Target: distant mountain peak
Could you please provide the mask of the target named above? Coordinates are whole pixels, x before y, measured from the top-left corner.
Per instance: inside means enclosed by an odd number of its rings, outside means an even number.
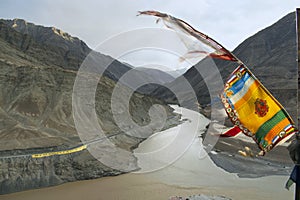
[[[45,27],[41,25],[37,25],[33,23],[27,22],[26,20],[15,18],[17,19],[0,19],[0,23],[3,30],[0,36],[2,39],[18,48],[18,49],[39,60],[50,65],[54,65],[62,67],[66,69],[70,69],[77,70],[84,59],[90,52],[91,50],[85,42],[76,37],[73,37],[69,34],[57,28],[53,27]],[[47,56],[53,59],[46,59],[46,52],[48,52]],[[3,31],[5,28],[6,32]]]
[[[19,26],[27,26],[27,21],[26,21],[22,19],[17,18],[13,19],[13,23],[12,28],[17,28]]]
[[[41,43],[49,44],[58,43],[64,43],[64,47],[66,45],[70,48],[74,48],[74,44],[76,47],[79,43],[79,45],[83,45],[85,49],[89,49],[87,45],[82,41],[79,38],[71,36],[71,35],[55,27],[46,27],[29,22],[23,19],[16,18],[12,20],[6,20],[2,19],[1,21],[8,26],[18,32],[22,34],[28,34],[38,42]]]
[[[51,27],[52,31],[57,35],[61,37],[66,40],[73,42],[75,38],[74,38],[69,34],[61,30],[54,27]]]

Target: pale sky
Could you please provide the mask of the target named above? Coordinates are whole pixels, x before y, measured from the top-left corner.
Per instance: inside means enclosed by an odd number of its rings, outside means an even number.
[[[157,27],[152,17],[136,17],[137,11],[142,10],[156,10],[170,14],[186,21],[198,29],[211,36],[220,42],[229,49],[232,50],[245,39],[262,29],[272,24],[290,12],[295,11],[296,7],[300,7],[300,0],[197,0],[97,0],[26,0],[0,0],[0,18],[10,19],[17,18],[21,18],[34,23],[49,26],[54,26],[82,39],[92,48],[96,47],[100,43],[110,37],[119,33],[139,28],[152,27]]]

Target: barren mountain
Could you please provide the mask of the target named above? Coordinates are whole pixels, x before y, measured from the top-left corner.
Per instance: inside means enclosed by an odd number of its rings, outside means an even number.
[[[232,52],[245,63],[257,77],[284,106],[292,116],[295,122],[297,122],[297,115],[296,111],[297,105],[297,74],[298,70],[297,63],[296,36],[296,20],[295,13],[290,13],[272,25],[260,31],[243,42]],[[182,76],[172,82],[165,85],[166,87],[159,88],[155,91],[152,94],[168,102],[177,102],[176,97],[167,88],[177,89],[179,90],[184,79],[188,81],[197,95],[199,104],[203,107],[211,103],[211,99],[203,77],[199,74],[198,70],[202,70],[207,63],[207,58],[191,68]],[[236,66],[234,66],[229,62],[218,60],[214,60],[224,82]],[[183,95],[187,104],[193,104],[197,102],[191,102],[191,93],[188,91],[181,91],[185,95]]]
[[[31,158],[30,154],[64,150],[82,145],[76,130],[73,119],[72,100],[73,85],[80,65],[91,50],[84,42],[62,31],[52,27],[45,27],[32,24],[20,19],[14,20],[0,20],[0,136],[1,140],[0,151],[0,193],[6,193],[58,184],[69,181],[81,180],[119,174],[123,172],[107,167],[91,156],[87,150],[67,155],[56,156],[41,158]],[[99,120],[106,135],[113,135],[110,139],[118,146],[129,151],[141,142],[143,138],[133,137],[120,130],[114,121],[111,109],[110,99],[117,80],[130,68],[115,60],[110,57],[94,52],[98,62],[99,68],[110,65],[98,83],[95,97],[96,101],[95,109]],[[150,120],[148,113],[149,108],[154,104],[160,104],[165,108],[168,118],[164,128],[170,127],[178,122],[178,117],[171,108],[167,106],[161,101],[154,98],[134,92],[129,102],[131,118],[138,124],[142,126],[148,124]],[[144,132],[139,134],[146,136],[156,131],[155,124]],[[120,98],[119,104],[124,106],[127,102]],[[120,86],[126,91],[131,91],[125,86]]]

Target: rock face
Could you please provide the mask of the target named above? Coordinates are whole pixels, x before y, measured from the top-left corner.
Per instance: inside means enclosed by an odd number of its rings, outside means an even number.
[[[49,157],[42,159],[35,159],[28,157],[10,158],[2,159],[0,160],[1,172],[1,183],[0,188],[1,194],[10,193],[29,189],[45,187],[46,186],[52,186],[72,181],[89,179],[107,176],[113,176],[122,173],[107,167],[96,160],[86,151],[77,153],[73,155],[66,155]]]
[[[184,198],[180,197],[172,197],[168,199],[170,200],[232,200],[223,196],[209,196],[201,194],[202,195],[195,195],[188,197]]]
[[[13,20],[0,20],[1,30],[1,35],[3,39],[26,53],[27,56],[31,56],[35,58],[39,61],[45,64],[59,66],[65,69],[78,69],[82,61],[89,52],[91,51],[87,45],[82,41],[77,38],[72,37],[68,34],[64,32],[53,27],[49,27],[37,26],[31,23],[29,23],[21,19],[15,19]]]
[[[19,19],[14,20],[0,20],[0,115],[1,119],[0,126],[0,194],[59,184],[64,182],[102,177],[123,173],[107,167],[91,156],[87,150],[68,155],[48,157],[39,159],[34,159],[29,156],[33,153],[62,150],[78,146],[81,142],[74,125],[72,109],[72,93],[77,71],[84,59],[91,51],[84,42],[57,29],[38,26]],[[130,150],[139,144],[143,139],[130,136],[120,130],[114,120],[111,109],[110,99],[117,80],[130,68],[115,60],[110,57],[94,52],[99,62],[99,67],[110,65],[98,84],[95,96],[96,101],[95,110],[106,135],[116,134],[110,140],[123,149]],[[167,106],[161,101],[154,98],[137,93],[133,93],[129,103],[132,120],[142,126],[150,122],[148,111],[153,104],[159,104],[165,108],[168,118],[164,128],[178,124],[179,116],[173,113],[173,109]],[[147,130],[152,133],[157,130],[153,127]],[[128,103],[121,99],[120,105]],[[150,133],[140,133],[146,136]],[[125,90],[131,90],[124,86]]]
[[[292,116],[295,122],[297,122],[297,115],[296,111],[297,105],[297,70],[298,72],[297,63],[296,32],[295,13],[290,13],[277,22],[242,42],[233,52],[237,57],[241,59],[267,88],[282,104]],[[198,101],[201,106],[204,106],[211,103],[211,99],[203,77],[199,73],[197,69],[201,70],[208,63],[204,60],[188,70],[185,74],[174,81],[165,85],[167,87],[162,87],[153,92],[152,95],[156,96],[168,102],[176,103],[177,101],[173,93],[169,92],[171,91],[165,88],[172,88],[173,90],[180,89],[183,79],[188,80],[197,95]],[[218,60],[214,60],[224,81],[234,69],[236,65],[234,66],[229,62]],[[189,102],[192,96],[187,91],[185,95],[185,101],[193,104],[196,102]]]
[[[191,196],[186,199],[191,200],[232,200],[223,196],[214,196],[198,195],[193,195],[195,196]]]

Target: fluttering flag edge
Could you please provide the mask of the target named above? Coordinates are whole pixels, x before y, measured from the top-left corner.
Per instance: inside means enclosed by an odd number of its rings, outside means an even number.
[[[286,116],[293,126],[293,131],[288,133],[283,136],[285,137],[280,138],[273,144],[269,145],[265,147],[261,146],[255,137],[255,134],[252,133],[245,127],[239,122],[238,126],[246,136],[252,137],[259,147],[263,152],[262,156],[263,155],[277,145],[291,137],[293,134],[299,132],[294,125],[295,124],[293,120],[288,113],[284,108],[278,101],[265,87],[254,75],[245,64],[232,53],[229,51],[219,43],[207,35],[193,28],[192,26],[180,19],[178,19],[170,15],[156,11],[141,11],[138,15],[150,15],[158,17],[163,20],[170,21],[178,26],[185,32],[186,32],[197,39],[216,50],[216,53],[207,54],[209,57],[222,59],[231,61],[244,66],[249,74],[256,80],[261,87],[270,97],[283,111],[286,115]],[[238,120],[238,116],[231,116],[233,112],[227,112],[226,107],[229,104],[225,97],[221,94],[220,96],[228,116],[236,127],[237,125],[235,124],[237,120],[232,120],[233,118]],[[237,131],[235,135],[239,132]],[[172,27],[167,27],[170,28]]]

